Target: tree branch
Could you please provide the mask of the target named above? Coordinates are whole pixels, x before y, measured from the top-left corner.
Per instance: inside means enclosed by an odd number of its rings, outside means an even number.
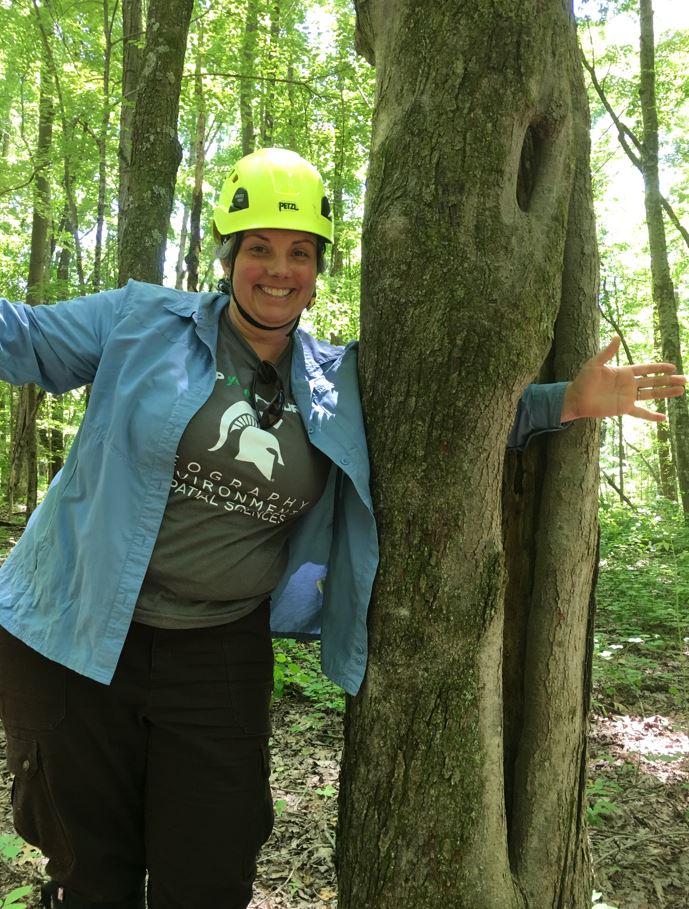
[[[599,309],[603,318],[613,329],[620,337],[629,365],[633,364],[634,360],[624,335],[618,323],[612,314],[599,303]]]
[[[19,185],[6,189],[0,189],[0,198],[6,195],[9,195],[22,189],[31,184],[37,175],[46,165],[42,165],[41,167],[35,169],[31,174],[29,178]]]
[[[627,447],[636,453],[647,468],[655,483],[658,489],[661,490],[661,484],[660,477],[656,468],[648,459],[639,447],[636,446],[627,440]]]
[[[620,499],[634,511],[638,510],[631,500],[623,493],[613,479],[609,475],[606,471],[602,471],[602,476],[611,488],[616,492]]]
[[[580,47],[580,55],[582,62],[590,77],[593,86],[606,110],[617,128],[619,141],[630,160],[639,171],[643,172],[641,159],[642,147],[640,142],[629,128],[620,119],[609,102],[595,71],[594,65],[588,61],[582,49]],[[636,153],[630,148],[629,141],[634,145]]]
[[[643,146],[631,129],[621,121],[608,100],[602,85],[597,78],[594,64],[588,61],[582,48],[580,48],[580,55],[583,65],[589,74],[593,86],[601,102],[611,118],[618,131],[618,137],[620,144],[631,162],[643,175],[642,154]],[[663,209],[671,222],[680,234],[689,249],[689,232],[681,223],[670,203],[665,196],[661,195],[660,198]],[[629,143],[633,144],[636,152],[632,150]]]
[[[202,77],[216,77],[238,79],[245,79],[253,81],[261,81],[273,83],[277,82],[297,85],[303,87],[310,93],[315,96],[332,100],[338,99],[336,95],[319,92],[314,89],[306,81],[275,77],[273,76],[268,77],[249,74],[213,72],[207,70],[202,73]],[[194,77],[195,73],[185,73],[183,78],[190,78]]]

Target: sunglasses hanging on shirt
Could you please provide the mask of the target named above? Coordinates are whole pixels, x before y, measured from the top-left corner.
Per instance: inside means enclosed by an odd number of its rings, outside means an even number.
[[[251,403],[256,412],[260,429],[267,429],[272,427],[282,419],[285,403],[285,395],[283,382],[275,366],[269,361],[261,360],[255,371],[251,388]]]

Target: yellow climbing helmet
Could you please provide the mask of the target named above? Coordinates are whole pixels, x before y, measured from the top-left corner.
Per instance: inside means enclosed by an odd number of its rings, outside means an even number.
[[[213,223],[221,237],[254,228],[280,228],[310,232],[332,243],[334,230],[330,204],[324,192],[323,181],[316,168],[294,152],[280,148],[263,148],[240,159],[224,182],[213,217]]]

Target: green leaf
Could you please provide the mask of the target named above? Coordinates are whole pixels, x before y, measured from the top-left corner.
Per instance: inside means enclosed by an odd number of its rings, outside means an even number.
[[[32,887],[29,885],[16,888],[9,893],[4,899],[2,903],[2,907],[13,907],[13,909],[25,909],[26,904],[18,901],[32,892]]]

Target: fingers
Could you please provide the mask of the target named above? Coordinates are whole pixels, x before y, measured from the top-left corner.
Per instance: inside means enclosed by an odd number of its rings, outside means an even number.
[[[648,421],[657,423],[666,421],[667,419],[666,415],[638,406],[634,406],[629,412],[629,415]]]
[[[605,348],[604,348],[592,358],[592,362],[598,365],[603,365],[613,358],[620,346],[621,342],[620,336],[615,335]]]
[[[672,374],[676,372],[676,365],[668,363],[646,363],[642,364],[632,364],[631,368],[635,376],[640,377],[656,374]],[[678,378],[686,380],[686,377],[682,376]]]
[[[664,384],[660,387],[659,382],[667,383],[668,379],[644,379],[644,386],[650,383],[657,383],[649,387],[638,387],[636,401],[664,399],[678,397],[684,393],[685,376],[672,376],[670,381],[676,379],[680,381],[671,385]],[[657,423],[666,421],[666,415],[635,404],[628,412],[631,416]]]
[[[676,375],[667,376],[663,375],[655,377],[641,377],[637,383],[637,397],[643,397],[643,392],[667,388],[672,389],[672,396],[681,394],[682,393],[687,380],[686,376]]]

